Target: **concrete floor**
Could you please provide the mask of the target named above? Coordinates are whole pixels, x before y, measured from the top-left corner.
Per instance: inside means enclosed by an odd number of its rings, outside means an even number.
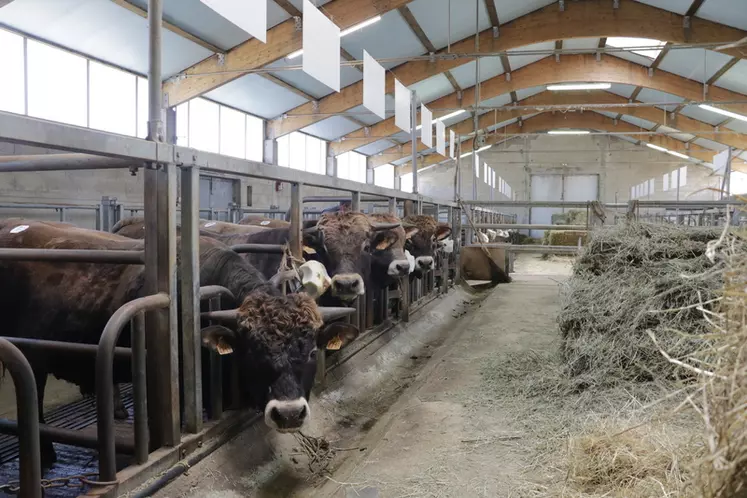
[[[550,348],[555,335],[555,318],[559,307],[558,284],[568,276],[569,260],[526,257],[518,259],[513,284],[495,287],[484,300],[476,298],[467,313],[445,309],[439,302],[370,358],[369,362],[348,375],[312,403],[312,413],[321,414],[307,434],[325,437],[333,447],[341,448],[325,475],[309,471],[306,455],[299,455],[298,446],[292,436],[274,434],[261,427],[247,431],[209,456],[155,496],[165,497],[214,498],[295,496],[299,497],[395,497],[510,496],[532,457],[530,436],[519,427],[509,407],[480,402],[482,369],[490,358],[501,354]],[[442,328],[447,313],[458,321]]]

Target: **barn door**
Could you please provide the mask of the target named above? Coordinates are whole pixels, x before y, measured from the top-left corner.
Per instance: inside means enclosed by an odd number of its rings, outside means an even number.
[[[215,177],[200,176],[200,218],[207,219],[225,221],[231,221],[229,215],[231,206],[236,203],[236,181],[234,180]]]
[[[531,201],[555,201],[586,202],[598,199],[598,175],[531,175]],[[530,213],[531,224],[551,224],[551,215],[567,211],[562,208],[531,208]],[[531,236],[536,237],[542,237],[545,230],[533,230]]]

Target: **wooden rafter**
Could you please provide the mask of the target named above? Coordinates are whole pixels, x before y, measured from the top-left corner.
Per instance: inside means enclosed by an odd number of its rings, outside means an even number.
[[[610,15],[610,8],[607,2],[595,1],[591,2],[566,2],[564,11],[559,11],[555,3],[502,25],[500,36],[494,39],[492,28],[480,32],[480,51],[488,53],[509,50],[532,44],[563,39],[617,36],[645,38],[656,32],[657,38],[673,43],[686,43],[682,16],[634,1],[622,1],[614,15]],[[464,59],[455,58],[450,60],[422,61],[412,61],[396,67],[386,74],[386,93],[393,93],[395,77],[408,86],[464,64]],[[689,41],[699,43],[720,42],[732,42],[747,36],[747,32],[694,17],[691,21],[692,31]],[[358,82],[319,100],[318,112],[326,114],[343,112],[362,103],[362,82]],[[308,103],[289,111],[287,115],[304,114],[296,118],[272,120],[269,124],[273,136],[280,136],[305,127],[324,118],[324,116],[314,116],[315,109]],[[473,35],[451,45],[451,53],[473,53],[475,49]],[[740,58],[747,58],[747,52],[742,53],[735,47],[724,52]]]
[[[654,89],[690,100],[702,100],[702,84],[665,71],[656,71],[653,75],[649,75],[648,68],[617,57],[605,57],[599,62],[593,54],[565,55],[561,62],[557,64],[552,58],[546,58],[514,71],[510,81],[501,75],[481,82],[481,99],[486,100],[518,90],[554,83],[570,83],[579,81],[579,75],[583,75],[583,81],[625,84]],[[369,137],[358,131],[348,134],[342,142],[329,145],[335,155],[357,148],[377,140],[377,137],[393,135],[398,132],[392,117],[371,126]],[[709,98],[716,101],[733,101],[746,100],[747,96],[718,87],[711,87]],[[431,102],[428,106],[438,114],[440,109],[452,109],[460,106],[456,94],[449,94]],[[734,104],[723,107],[735,112],[747,115],[747,104]],[[475,87],[471,87],[462,92],[464,102],[474,102]],[[440,111],[444,114],[450,111]]]
[[[284,10],[293,17],[302,17],[302,12],[297,8],[288,0],[274,0],[276,4]]]
[[[178,78],[164,83],[164,92],[168,98],[168,105],[173,106],[199,96],[246,74],[241,71],[250,71],[260,68],[285,57],[293,52],[302,48],[302,32],[296,29],[295,19],[290,18],[267,31],[267,44],[253,38],[226,52],[225,57],[220,59],[216,56],[210,57],[183,71],[184,78]],[[384,2],[373,2],[369,0],[332,0],[324,5],[324,13],[334,19],[335,24],[343,30],[406,4],[410,0],[388,0]]]
[[[406,4],[398,9],[403,18],[420,42],[425,48],[428,53],[436,52],[436,48],[429,39]]]
[[[293,93],[306,99],[312,101],[316,100],[316,98],[300,89],[269,73],[261,73],[260,76],[272,82],[277,85],[282,87],[292,92]]]
[[[694,0],[688,9],[685,15],[691,17],[696,15],[698,11],[702,6],[705,2],[705,0]]]
[[[653,107],[631,107],[625,109],[624,114],[676,129],[683,133],[692,134],[698,138],[705,138],[740,149],[747,148],[747,137],[740,135],[713,135],[717,128],[709,124],[683,115],[675,116]],[[589,103],[589,94],[585,92],[567,92],[559,93],[546,91],[523,100],[518,103],[523,106],[533,106],[542,107],[552,105],[581,105]],[[498,122],[533,114],[538,111],[530,109],[516,109],[495,114],[490,112],[480,116],[478,123],[478,129],[486,129]],[[395,148],[390,148],[371,158],[371,162],[375,166],[406,157],[408,153],[402,152]],[[628,102],[627,98],[608,92],[596,92],[593,97],[593,102],[601,104],[623,104]],[[473,121],[468,118],[449,127],[457,135],[464,135],[474,132]],[[427,151],[427,147],[419,143],[418,152]],[[569,111],[568,115],[581,113]]]
[[[500,26],[500,22],[495,5],[494,0],[484,0],[485,4],[491,23],[491,27],[496,27]]]
[[[741,59],[735,57],[721,67],[705,84],[712,85],[741,60]]]
[[[452,71],[446,71],[444,74],[453,88],[455,92],[461,92],[462,90],[461,86],[458,83],[451,72]]]

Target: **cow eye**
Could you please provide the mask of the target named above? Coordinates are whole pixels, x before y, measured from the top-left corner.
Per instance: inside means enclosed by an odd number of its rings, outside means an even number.
[[[316,355],[318,350],[316,347],[310,351],[307,361],[311,361],[316,359]]]

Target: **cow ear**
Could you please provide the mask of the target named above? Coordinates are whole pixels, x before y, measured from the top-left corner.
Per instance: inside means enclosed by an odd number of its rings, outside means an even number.
[[[451,235],[452,230],[450,226],[446,224],[439,224],[436,234],[436,240],[441,240]]]
[[[211,325],[201,330],[201,334],[203,346],[208,348],[216,352],[221,355],[229,354],[233,352],[236,341],[236,333],[226,327],[219,325]]]
[[[389,231],[375,233],[371,246],[378,251],[383,251],[388,249],[396,242],[397,238],[396,234]]]
[[[419,229],[415,226],[407,226],[409,227],[405,227],[406,238],[409,239],[413,237],[414,235],[418,233]]]
[[[359,334],[359,329],[351,324],[341,322],[337,322],[328,325],[317,333],[317,346],[329,350],[337,350],[341,349],[354,340]]]

